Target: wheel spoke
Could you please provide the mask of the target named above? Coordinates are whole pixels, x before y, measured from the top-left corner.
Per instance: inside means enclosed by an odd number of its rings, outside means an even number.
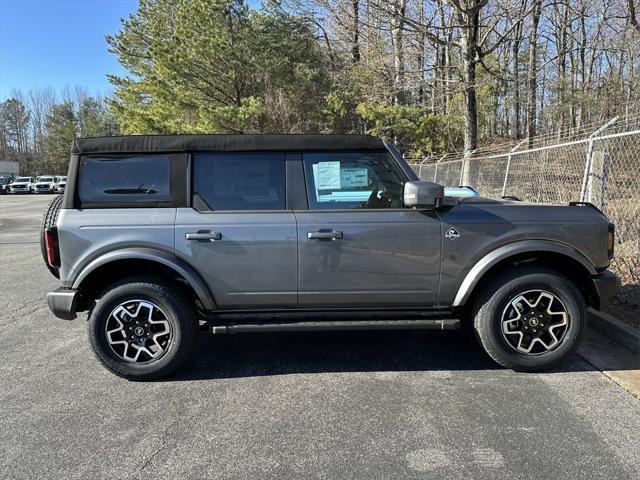
[[[516,295],[508,303],[503,312],[501,323],[501,330],[503,337],[510,346],[519,353],[527,355],[539,355],[554,349],[561,343],[567,331],[569,324],[569,316],[564,304],[556,295],[544,290],[530,290]]]
[[[165,353],[172,340],[171,326],[164,312],[157,306],[149,301],[141,300],[131,300],[117,306],[108,317],[105,329],[106,339],[112,350],[118,357],[128,362],[137,363],[145,363],[155,360]]]

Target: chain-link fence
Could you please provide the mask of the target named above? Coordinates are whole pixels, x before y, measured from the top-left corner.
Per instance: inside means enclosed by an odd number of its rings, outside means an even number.
[[[437,158],[428,158],[411,164],[421,178],[448,186],[468,185],[473,187],[486,197],[516,197],[524,201],[563,204],[577,200],[591,202],[603,211],[616,226],[616,238],[615,257],[611,268],[619,274],[624,284],[618,301],[638,307],[640,303],[640,115],[619,122],[617,117],[598,127],[591,129],[588,135],[553,145],[549,137],[542,137],[526,144],[522,142],[513,146],[502,146],[500,152],[492,151],[475,152],[467,156],[455,154]]]

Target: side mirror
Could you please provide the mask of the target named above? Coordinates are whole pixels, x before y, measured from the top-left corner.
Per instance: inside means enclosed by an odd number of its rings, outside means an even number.
[[[444,188],[443,186],[433,182],[423,181],[414,181],[408,182],[404,185],[404,203],[406,207],[435,207],[441,202],[444,197]]]

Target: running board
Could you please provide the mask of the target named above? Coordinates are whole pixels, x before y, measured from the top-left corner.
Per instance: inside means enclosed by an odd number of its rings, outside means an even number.
[[[414,319],[410,320],[387,320],[325,321],[312,321],[277,323],[212,325],[210,333],[217,334],[249,333],[266,332],[292,332],[315,331],[337,331],[360,330],[421,330],[425,329],[446,330],[455,330],[460,328],[460,319]]]

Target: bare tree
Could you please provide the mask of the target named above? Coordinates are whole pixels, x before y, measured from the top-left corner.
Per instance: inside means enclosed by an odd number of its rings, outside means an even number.
[[[533,146],[533,138],[536,134],[536,120],[537,100],[536,100],[538,84],[537,83],[538,79],[537,75],[538,69],[537,65],[538,49],[538,29],[542,8],[542,0],[534,0],[534,6],[532,12],[531,26],[529,38],[529,52],[528,75],[528,94],[527,117],[527,137],[530,148]]]

